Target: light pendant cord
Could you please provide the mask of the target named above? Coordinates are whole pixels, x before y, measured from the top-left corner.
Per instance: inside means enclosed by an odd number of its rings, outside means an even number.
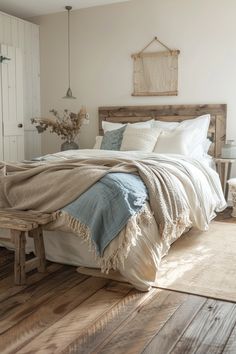
[[[70,73],[71,75],[70,68],[70,13],[71,7],[69,6],[67,7],[68,13],[68,77],[69,89],[70,87]]]
[[[73,99],[77,98],[73,96],[70,86],[71,82],[71,60],[70,43],[70,12],[72,8],[71,6],[66,6],[65,8],[68,12],[68,44],[67,42],[68,48],[68,86],[69,86],[66,92],[66,94],[63,98],[69,99],[67,98]]]

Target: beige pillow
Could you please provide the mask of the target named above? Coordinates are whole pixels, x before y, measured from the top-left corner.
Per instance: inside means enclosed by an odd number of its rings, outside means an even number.
[[[95,140],[95,144],[93,148],[94,149],[100,149],[101,148],[101,144],[102,142],[103,136],[96,136]]]
[[[157,139],[161,132],[161,130],[157,128],[142,128],[142,129],[135,127],[130,124],[128,124],[124,133],[122,142],[120,150],[125,151],[139,151],[152,152],[155,146]]]

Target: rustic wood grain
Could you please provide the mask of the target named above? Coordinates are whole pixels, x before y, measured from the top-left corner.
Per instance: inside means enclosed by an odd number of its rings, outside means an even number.
[[[16,285],[26,284],[25,283],[26,279],[25,266],[25,247],[26,241],[25,232],[20,231],[16,230],[11,230],[11,239],[14,240],[15,246],[15,251],[14,272],[14,280]]]
[[[105,107],[99,107],[99,135],[103,135],[102,125],[102,121],[121,123],[134,123],[151,119],[166,121],[180,122],[189,119],[193,119],[198,116],[206,114],[211,114],[211,120],[208,135],[212,143],[210,150],[210,154],[215,157],[219,157],[221,154],[221,149],[225,141],[226,133],[226,124],[227,104],[204,104],[202,105],[167,105],[145,106],[127,106]]]
[[[45,278],[47,278],[48,282],[50,278],[50,274],[59,271],[59,272],[63,270],[64,266],[59,264],[53,263],[54,264],[50,264],[48,268],[46,273],[37,273],[31,272],[28,277],[27,280],[27,285],[16,286],[13,281],[13,264],[8,265],[8,268],[10,265],[10,270],[4,274],[2,274],[3,272],[1,267],[0,271],[0,303],[6,299],[7,299],[12,296],[19,293],[23,290],[33,285],[37,287],[39,281]]]
[[[192,322],[176,345],[172,350],[171,353],[176,354],[188,354],[192,352],[196,353],[221,354],[236,322],[236,304],[220,301],[208,300],[199,312],[195,318],[195,321]]]
[[[29,343],[16,353],[23,354],[31,352],[32,353],[40,353],[44,354],[59,353],[63,352],[65,348],[79,336],[99,318],[102,316],[114,306],[125,296],[130,292],[131,288],[128,284],[117,283],[110,282],[107,286],[99,290],[93,295],[83,302],[82,302],[80,306],[75,308],[68,314],[55,323],[46,331],[37,336],[37,338],[30,341]],[[93,282],[105,283],[105,280],[93,278]]]
[[[42,227],[40,225],[37,229],[30,231],[29,230],[28,236],[33,238],[36,257],[38,261],[36,265],[37,268],[39,272],[45,272],[46,268],[46,264],[45,251],[44,244]]]
[[[8,241],[13,243],[15,251],[14,278],[15,285],[23,285],[26,281],[26,272],[28,272],[35,268],[37,268],[39,272],[45,272],[46,268],[46,262],[44,244],[43,237],[42,226],[48,223],[53,220],[52,214],[45,214],[38,212],[32,211],[20,211],[9,209],[0,209],[0,227],[4,229],[10,229],[10,239],[7,239]],[[28,236],[33,238],[34,242],[35,251],[36,257],[26,262],[25,254],[26,236],[26,231],[28,234]]]
[[[57,296],[60,290],[57,290],[57,286],[61,287],[61,282],[63,285],[63,279],[66,284],[68,279],[75,279],[79,282],[82,280],[86,279],[86,276],[78,276],[71,274],[71,270],[70,267],[65,267],[59,271],[52,273],[48,278],[44,278],[37,283],[37,289],[34,284],[24,289],[20,292],[6,299],[1,302],[0,315],[0,333],[2,333],[23,319],[36,308],[41,304],[47,301],[53,295]]]
[[[144,306],[138,309],[138,311],[131,316],[129,318],[122,326],[116,329],[109,340],[102,344],[100,347],[96,348],[96,353],[102,354],[113,352],[117,354],[133,354],[140,353],[142,350],[172,316],[181,304],[187,299],[188,295],[179,293],[172,292],[165,290],[160,290],[155,298],[153,299]]]
[[[20,219],[12,219],[12,217],[0,216],[0,227],[3,229],[12,229],[22,231],[27,231],[35,229],[38,225],[36,222],[32,221],[28,221]]]
[[[0,243],[1,241],[5,242],[8,241],[6,242],[12,243],[10,239],[8,238],[10,237],[0,237]]]
[[[13,262],[12,252],[0,248],[0,261],[3,254],[3,261],[0,265],[0,313],[0,354],[17,353],[30,354],[43,353],[112,354],[126,353],[137,354],[188,354],[192,353],[211,354],[234,354],[236,350],[236,304],[167,290],[153,289],[149,292],[139,292],[127,284],[114,282],[107,279],[90,277],[76,273],[75,267],[49,263],[46,273],[29,272],[28,285],[16,286],[12,284],[8,268]]]
[[[223,351],[222,354],[235,354],[236,352],[236,326],[234,326],[234,327],[227,342]]]
[[[73,312],[81,304],[100,289],[106,285],[107,281],[100,279],[92,279],[84,280],[87,277],[80,275],[79,278],[75,271],[67,282],[61,282],[60,286],[56,289],[52,296],[48,293],[47,293],[42,305],[34,306],[34,310],[30,314],[28,311],[26,318],[15,326],[4,332],[2,336],[0,336],[0,349],[7,353],[14,351],[21,352],[20,348],[26,345],[26,348],[35,347],[29,351],[37,352],[38,348],[37,341],[41,342],[40,338],[45,338],[46,330],[50,331],[50,328],[53,328],[53,324],[63,322],[63,317]],[[65,325],[65,331],[70,330],[70,324]],[[80,321],[80,316],[76,316],[75,323]],[[22,353],[28,352],[28,349],[22,349]],[[25,314],[24,308],[21,312],[24,316]],[[60,340],[58,343],[60,349]],[[50,341],[54,337],[50,337]],[[46,342],[44,346],[48,346]]]
[[[112,337],[115,329],[120,326],[123,322],[128,320],[133,314],[138,312],[140,308],[141,308],[157,294],[161,290],[153,289],[149,292],[140,292],[133,289],[124,297],[102,317],[98,319],[98,321],[94,322],[91,327],[84,331],[81,336],[79,336],[63,351],[66,353],[96,353],[100,344]]]
[[[174,347],[188,326],[193,320],[196,315],[206,301],[206,298],[201,297],[197,296],[188,296],[186,300],[177,310],[172,317],[171,321],[167,321],[165,325],[161,329],[153,339],[147,346],[141,354],[156,354],[158,350],[158,354],[165,354],[171,352],[172,347]]]
[[[132,93],[132,96],[139,96],[137,97],[142,96],[176,96],[178,95],[178,91],[165,91],[157,93],[155,92],[150,93],[148,92],[136,93]]]

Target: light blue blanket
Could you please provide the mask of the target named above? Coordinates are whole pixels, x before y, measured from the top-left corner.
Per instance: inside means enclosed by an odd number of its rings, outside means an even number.
[[[85,192],[77,199],[62,209],[62,211],[67,213],[81,223],[89,228],[91,237],[96,247],[97,253],[102,256],[105,248],[118,234],[123,228],[131,217],[132,216],[140,211],[144,206],[145,202],[148,198],[148,193],[146,187],[140,178],[136,175],[125,173],[109,173]]]

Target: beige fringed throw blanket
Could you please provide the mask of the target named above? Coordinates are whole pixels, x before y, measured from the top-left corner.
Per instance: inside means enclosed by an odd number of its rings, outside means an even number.
[[[0,164],[0,208],[12,208],[20,210],[36,210],[44,212],[56,213],[57,211],[77,198],[91,186],[99,180],[106,174],[112,172],[134,173],[139,175],[147,187],[149,194],[150,207],[153,212],[162,237],[167,241],[173,237],[173,232],[176,237],[180,236],[186,227],[190,225],[189,214],[184,201],[174,179],[171,172],[164,165],[152,160],[140,161],[135,161],[120,159],[90,159],[86,160],[82,159],[74,160],[75,159],[61,162],[40,163],[28,164],[16,164],[16,165],[4,163]],[[110,265],[112,267],[111,259],[109,259]]]

